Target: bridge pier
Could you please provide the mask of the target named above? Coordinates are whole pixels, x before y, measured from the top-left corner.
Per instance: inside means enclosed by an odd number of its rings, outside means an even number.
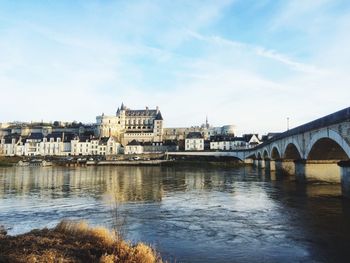
[[[265,168],[265,160],[262,159],[258,159],[258,169],[262,169]]]
[[[295,173],[297,180],[303,181],[312,179],[317,180],[339,183],[340,181],[340,170],[337,164],[339,161],[331,160],[308,160],[303,159],[294,161],[295,165]]]
[[[306,181],[306,160],[304,159],[299,159],[301,160],[296,160],[294,161],[295,167],[295,172],[296,180],[302,182],[302,181]]]
[[[270,171],[276,171],[276,161],[274,160],[269,160]]]
[[[350,198],[350,160],[346,161],[341,161],[337,164],[340,166],[341,179],[341,183],[342,195],[345,197]]]
[[[284,172],[292,175],[295,174],[295,165],[293,160],[276,159],[275,161],[274,159],[274,169],[275,171]]]
[[[271,166],[271,160],[269,159],[264,159],[265,168],[264,166],[265,170],[266,171],[270,172]]]

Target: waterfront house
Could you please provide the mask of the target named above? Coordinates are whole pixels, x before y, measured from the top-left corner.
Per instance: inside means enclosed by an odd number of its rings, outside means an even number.
[[[142,154],[143,152],[143,147],[140,142],[139,142],[135,140],[134,140],[130,142],[125,146],[124,150],[124,154]]]
[[[192,132],[188,134],[185,140],[185,151],[203,151],[204,149],[204,136],[199,132]]]

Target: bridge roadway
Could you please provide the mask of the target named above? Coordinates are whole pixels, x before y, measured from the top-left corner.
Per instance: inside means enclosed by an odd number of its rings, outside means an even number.
[[[177,152],[167,153],[170,155],[205,156],[231,156],[246,162],[251,162],[260,169],[264,169],[269,171],[280,170],[284,170],[292,174],[296,175],[297,179],[301,181],[309,179],[314,179],[335,182],[341,182],[342,190],[343,195],[350,198],[350,107],[344,109],[287,131],[276,136],[252,149],[221,152]]]

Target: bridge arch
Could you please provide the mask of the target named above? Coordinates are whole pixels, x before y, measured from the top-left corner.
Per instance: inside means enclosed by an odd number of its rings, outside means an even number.
[[[302,153],[301,148],[299,145],[299,144],[295,138],[289,138],[285,143],[282,154],[282,157],[285,159],[291,159],[293,160],[302,159],[303,157]]]
[[[283,158],[289,160],[293,160],[302,159],[302,154],[301,156],[300,152],[297,147],[294,143],[289,143],[288,145],[287,143],[283,156]]]
[[[313,160],[344,160],[350,158],[350,146],[341,136],[341,135],[334,131],[329,129],[325,129],[318,132],[312,137],[310,142],[306,150],[305,158]]]
[[[260,159],[258,160],[262,159],[262,155],[260,151],[258,151],[257,154],[257,159]]]
[[[281,152],[278,145],[277,144],[273,144],[271,147],[270,157],[274,160],[282,158],[281,157]]]
[[[262,157],[264,158],[262,159],[269,159],[270,157],[268,150],[265,148],[264,148]]]
[[[271,145],[271,149],[270,156],[272,160],[280,159],[281,157],[281,152],[280,148],[277,143],[275,143]]]

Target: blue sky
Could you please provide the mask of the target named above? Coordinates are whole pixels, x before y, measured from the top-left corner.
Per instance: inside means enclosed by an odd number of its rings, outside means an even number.
[[[236,124],[238,133],[280,131],[286,130],[286,118],[289,117],[291,126],[295,126],[349,106],[350,91],[350,2],[333,0],[291,1],[265,0],[179,1],[51,1],[0,0],[0,89],[1,93],[0,122],[19,120],[59,120],[93,122],[99,113],[113,114],[122,101],[131,108],[160,107],[167,127],[201,125],[207,114],[212,125]]]

